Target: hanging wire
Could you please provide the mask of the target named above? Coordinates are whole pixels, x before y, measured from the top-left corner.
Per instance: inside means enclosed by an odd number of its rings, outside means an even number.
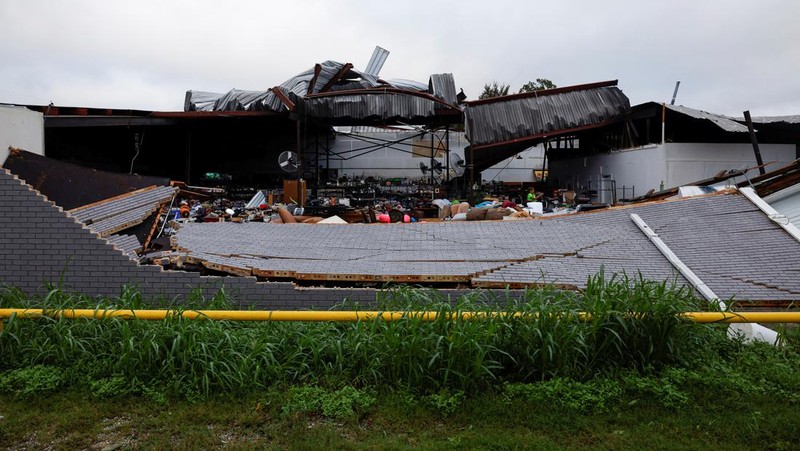
[[[138,156],[140,152],[140,148],[143,142],[144,135],[144,131],[142,131],[141,136],[138,132],[134,134],[134,147],[136,152],[131,162],[129,174],[132,174],[135,160]]]

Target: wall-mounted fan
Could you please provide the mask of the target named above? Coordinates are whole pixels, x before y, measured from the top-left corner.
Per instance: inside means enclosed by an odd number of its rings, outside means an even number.
[[[279,155],[278,162],[281,169],[286,172],[297,172],[300,166],[298,155],[296,152],[290,151],[284,151]]]
[[[421,171],[423,175],[427,175],[429,173],[437,174],[441,174],[443,170],[443,166],[441,162],[437,160],[432,160],[432,167],[427,166],[424,162],[420,162],[419,166]]]
[[[462,157],[454,153],[450,155],[450,164],[449,173],[451,178],[461,177],[465,173],[466,165],[465,161]]]

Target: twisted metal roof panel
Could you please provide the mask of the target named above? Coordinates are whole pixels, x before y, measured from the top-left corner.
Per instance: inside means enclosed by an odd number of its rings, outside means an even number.
[[[629,100],[616,85],[616,81],[606,82],[513,95],[469,102],[465,108],[467,137],[475,148],[515,142],[560,132],[601,124],[630,110]]]

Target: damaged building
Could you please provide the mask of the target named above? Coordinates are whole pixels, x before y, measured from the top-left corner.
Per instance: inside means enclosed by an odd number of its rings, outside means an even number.
[[[141,264],[131,257],[137,242],[125,242],[124,225],[137,223],[144,210],[152,211],[165,203],[174,187],[140,190],[82,208],[64,210],[5,169],[0,172],[2,219],[0,242],[5,256],[0,271],[4,282],[28,292],[40,292],[47,281],[59,281],[65,288],[96,296],[115,296],[126,286],[136,286],[146,297],[183,298],[199,287],[210,293],[223,286],[243,305],[271,308],[329,307],[344,299],[373,304],[385,283],[419,283],[439,287],[444,294],[459,294],[474,288],[518,289],[546,284],[573,289],[584,287],[588,277],[601,271],[634,275],[688,285],[681,267],[687,267],[720,297],[752,305],[789,305],[800,299],[800,231],[748,187],[713,194],[533,220],[372,225],[367,224],[327,225],[217,222],[212,224],[186,223],[171,237],[175,248],[150,264]],[[667,258],[637,226],[634,215],[648,225],[683,263],[680,267]]]
[[[488,297],[521,294],[524,289],[547,284],[579,291],[593,274],[624,274],[693,287],[699,279],[720,298],[752,305],[789,305],[800,300],[800,233],[798,229],[798,120],[754,118],[766,174],[747,174],[754,166],[751,139],[744,121],[676,106],[651,103],[633,106],[614,80],[474,101],[460,99],[452,74],[432,74],[426,83],[379,77],[382,55],[378,50],[365,71],[356,70],[351,63],[323,62],[266,91],[186,92],[184,111],[164,112],[31,105],[25,113],[42,119],[44,157],[34,144],[9,143],[9,154],[0,171],[0,245],[6,257],[0,265],[0,280],[28,292],[42,292],[45,283],[60,281],[66,288],[95,296],[117,296],[125,285],[137,287],[145,296],[184,300],[196,288],[208,295],[225,286],[241,305],[268,309],[327,308],[346,299],[371,306],[393,284],[425,285],[451,296],[478,289]],[[586,208],[545,215],[537,201],[520,215],[489,217],[487,210],[471,207],[486,221],[456,220],[464,205],[440,199],[473,193],[481,185],[481,173],[537,145],[543,151],[530,187],[556,192],[556,202],[575,204],[582,198]],[[328,216],[355,213],[358,224],[301,224],[308,212]],[[728,185],[690,193],[676,187],[709,178],[708,186],[726,177]],[[649,192],[659,191],[643,202],[586,212]],[[386,208],[387,221],[416,223],[371,224],[374,206]],[[196,216],[189,209],[213,204],[218,212]],[[275,204],[293,205],[272,216],[291,220],[267,222]],[[711,177],[744,165],[734,176]],[[354,212],[357,200],[369,207]],[[219,193],[237,201],[218,201]],[[326,202],[304,204],[308,197]]]
[[[613,203],[618,199],[630,199],[667,188],[690,184],[730,170],[741,170],[740,181],[759,174],[760,164],[767,171],[778,169],[800,158],[800,123],[796,117],[777,118],[753,117],[761,160],[759,164],[744,118],[732,118],[683,106],[647,102],[633,107],[628,115],[621,121],[550,144],[548,148],[549,174],[553,183],[584,191],[591,191],[599,202]]]

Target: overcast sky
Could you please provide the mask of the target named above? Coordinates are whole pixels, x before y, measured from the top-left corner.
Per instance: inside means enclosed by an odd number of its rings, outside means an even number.
[[[426,82],[431,73],[451,72],[471,100],[477,98],[484,84],[493,80],[510,84],[513,92],[530,79],[549,78],[560,86],[615,79],[633,104],[649,101],[669,101],[676,81],[682,82],[676,103],[713,112],[738,116],[747,108],[754,116],[800,114],[800,0],[757,0],[583,1],[556,0],[546,1],[349,1],[79,1],[1,0],[0,5],[0,103],[43,104],[173,111],[182,109],[186,89],[225,92],[231,89],[265,90],[326,59],[350,63],[363,70],[376,44],[391,51],[380,75],[384,78],[405,78]]]

